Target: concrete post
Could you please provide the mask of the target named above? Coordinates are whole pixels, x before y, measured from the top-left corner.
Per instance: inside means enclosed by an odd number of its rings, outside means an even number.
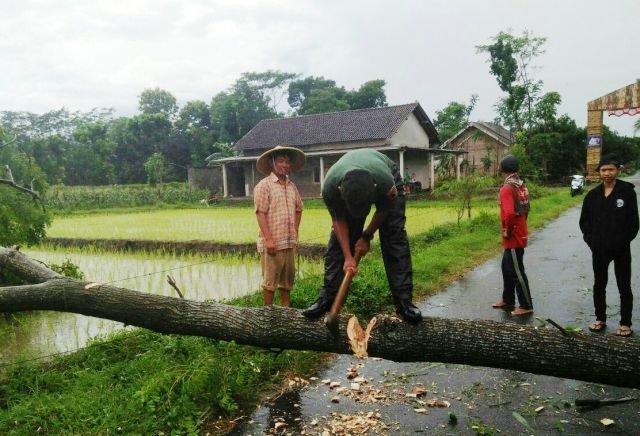
[[[228,197],[228,190],[227,177],[226,164],[222,164],[222,168],[223,188],[223,197],[226,198]]]
[[[434,158],[435,154],[434,153],[430,153],[429,158],[429,187],[431,191],[433,191],[435,187],[435,162]]]
[[[324,161],[322,156],[319,157],[320,173],[320,189],[322,192],[322,190],[324,183]]]

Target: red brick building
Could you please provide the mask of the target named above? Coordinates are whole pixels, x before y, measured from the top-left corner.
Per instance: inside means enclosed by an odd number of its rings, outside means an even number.
[[[494,175],[499,172],[499,163],[503,156],[508,154],[508,150],[514,140],[512,133],[503,127],[497,124],[479,121],[477,122],[470,122],[467,127],[462,130],[443,144],[443,149],[458,150],[464,150],[462,157],[463,161],[461,169],[466,176],[473,172],[478,173],[486,173]]]

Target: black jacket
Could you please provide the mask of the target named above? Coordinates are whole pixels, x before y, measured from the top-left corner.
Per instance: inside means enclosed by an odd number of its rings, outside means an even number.
[[[639,223],[637,199],[633,184],[622,180],[617,180],[613,190],[608,197],[604,197],[604,187],[602,183],[587,193],[584,199],[579,223],[585,241],[593,251],[600,251],[614,252],[627,246],[637,235],[639,228]]]

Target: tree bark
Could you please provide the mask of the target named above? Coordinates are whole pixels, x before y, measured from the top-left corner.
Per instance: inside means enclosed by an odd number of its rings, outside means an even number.
[[[244,308],[208,302],[200,302],[151,294],[105,285],[93,284],[63,277],[16,251],[0,247],[0,267],[11,271],[33,284],[0,288],[0,312],[47,310],[69,312],[113,320],[167,334],[196,335],[261,347],[319,351],[345,354],[350,353],[346,331],[347,316],[342,315],[338,337],[333,337],[322,321],[308,321],[298,309],[277,307]],[[419,324],[409,324],[389,316],[379,315],[368,344],[369,355],[400,362],[417,361],[454,363],[507,369],[626,387],[640,388],[640,342],[636,339],[562,332],[558,330],[490,321],[444,319],[427,317]]]

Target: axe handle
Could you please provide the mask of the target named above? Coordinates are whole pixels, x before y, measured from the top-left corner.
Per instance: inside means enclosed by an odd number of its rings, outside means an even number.
[[[340,311],[341,307],[345,300],[347,295],[349,286],[354,275],[353,271],[350,268],[346,273],[340,286],[333,303],[330,312],[330,318],[336,319]],[[360,253],[356,253],[355,260],[357,266],[361,257]]]

